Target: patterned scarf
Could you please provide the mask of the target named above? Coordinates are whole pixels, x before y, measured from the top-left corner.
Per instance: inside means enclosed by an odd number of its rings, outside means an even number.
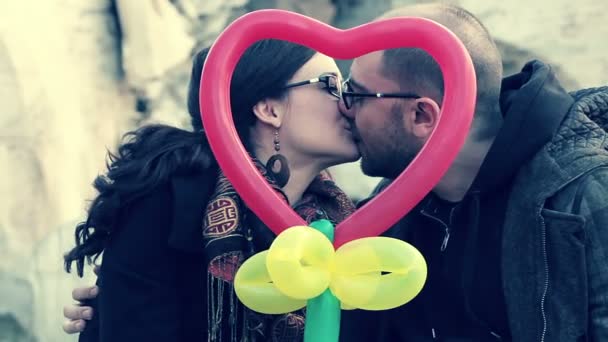
[[[244,307],[238,300],[234,292],[233,282],[237,269],[247,258],[256,253],[268,249],[275,235],[246,207],[221,170],[217,180],[215,191],[206,208],[203,232],[205,244],[205,254],[208,267],[207,281],[208,333],[208,341],[253,342],[257,341],[290,342],[303,340],[304,324],[304,310],[280,315],[265,315],[254,312]],[[335,184],[328,173],[324,171],[316,177],[294,209],[308,223],[320,219],[327,219],[336,224],[340,222],[355,210],[354,204]],[[260,162],[254,160],[254,163],[273,188],[288,200]]]

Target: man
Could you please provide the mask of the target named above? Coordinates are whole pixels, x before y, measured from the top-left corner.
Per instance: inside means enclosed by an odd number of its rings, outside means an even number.
[[[608,120],[608,88],[570,95],[562,89],[549,66],[537,61],[528,63],[519,74],[503,79],[500,55],[488,32],[476,18],[462,8],[439,4],[412,5],[388,13],[383,17],[420,16],[439,22],[454,32],[465,45],[473,60],[478,80],[477,106],[473,124],[464,147],[450,169],[427,197],[387,235],[408,241],[420,250],[427,260],[429,275],[424,289],[412,302],[394,310],[380,313],[344,312],[343,340],[421,341],[437,339],[443,341],[551,341],[608,340],[608,133],[597,124]],[[429,137],[438,119],[443,92],[443,82],[439,67],[427,54],[415,49],[397,49],[377,52],[357,58],[353,63],[349,85],[354,94],[346,95],[343,112],[356,123],[364,173],[386,178],[379,186],[378,192],[406,168]],[[355,93],[415,93],[419,98],[379,98],[359,97]]]
[[[608,145],[608,133],[598,123],[608,123],[608,88],[583,91],[570,95],[562,89],[549,66],[537,61],[528,63],[519,74],[502,79],[501,58],[488,32],[476,18],[461,8],[443,4],[411,5],[388,13],[383,17],[420,16],[439,22],[454,32],[465,45],[473,60],[477,76],[478,90],[475,118],[465,145],[453,165],[429,195],[386,235],[411,242],[427,259],[429,274],[424,290],[413,301],[397,309],[382,312],[344,311],[341,335],[343,341],[576,341],[581,340],[602,341],[608,339]],[[377,52],[357,58],[351,67],[350,93],[345,96],[342,111],[354,124],[364,171],[368,175],[385,177],[377,189],[378,193],[406,168],[427,140],[438,121],[443,93],[442,75],[437,65],[426,53],[416,49],[397,49]],[[373,98],[356,95],[362,93],[413,93],[418,97]],[[71,318],[80,318],[76,309]]]

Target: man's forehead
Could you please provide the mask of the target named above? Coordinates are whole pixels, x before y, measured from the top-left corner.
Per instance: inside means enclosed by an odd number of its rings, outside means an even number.
[[[380,72],[380,68],[382,64],[383,51],[376,51],[371,53],[355,58],[351,66],[351,73],[361,73],[363,74],[372,73],[376,74]]]
[[[397,85],[395,82],[385,76],[383,72],[383,51],[377,51],[355,58],[353,61],[350,71],[350,78],[366,88],[378,90],[379,89],[384,89],[388,87],[392,88]]]

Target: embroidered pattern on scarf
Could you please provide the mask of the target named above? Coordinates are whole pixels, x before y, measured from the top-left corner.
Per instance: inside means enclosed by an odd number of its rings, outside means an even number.
[[[259,341],[288,342],[302,341],[304,330],[304,310],[280,315],[264,315],[249,310],[239,302],[234,292],[233,280],[238,269],[247,258],[256,253],[269,248],[275,235],[252,213],[248,210],[221,170],[217,179],[215,190],[206,208],[203,230],[207,268],[207,297],[208,341],[251,342]],[[355,210],[354,203],[335,185],[328,172],[321,172],[310,185],[294,209],[308,223],[320,219],[327,219],[336,224],[340,222]],[[281,194],[287,202],[286,197],[266,171],[262,164],[254,159],[254,163],[275,191]]]

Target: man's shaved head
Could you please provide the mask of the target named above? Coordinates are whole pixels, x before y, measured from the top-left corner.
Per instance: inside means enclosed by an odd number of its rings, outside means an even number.
[[[408,16],[420,17],[432,20],[448,28],[460,39],[469,53],[474,65],[477,81],[477,95],[476,118],[472,131],[481,139],[492,134],[496,133],[501,121],[499,115],[499,99],[502,76],[502,63],[500,54],[487,29],[476,17],[466,10],[454,5],[438,3],[430,3],[401,7],[388,12],[378,19]],[[412,92],[432,98],[437,102],[442,103],[444,87],[442,74],[439,66],[431,56],[421,49],[413,48],[400,48],[385,51],[383,57],[383,72],[385,77],[391,78],[398,82],[404,92]]]

